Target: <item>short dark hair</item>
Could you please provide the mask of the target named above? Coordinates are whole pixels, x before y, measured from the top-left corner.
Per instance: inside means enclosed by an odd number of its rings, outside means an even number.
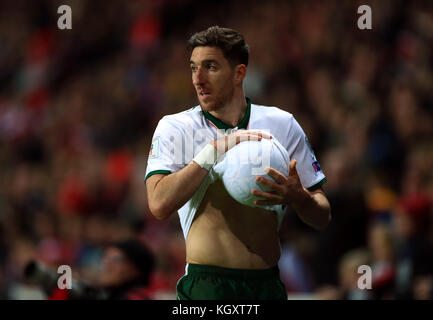
[[[155,265],[155,259],[152,252],[144,245],[139,241],[135,239],[127,239],[116,243],[112,243],[110,247],[114,247],[120,249],[127,258],[133,264],[137,267],[141,274],[136,281],[146,286],[149,282],[150,276],[154,269]]]
[[[205,30],[193,34],[188,41],[188,48],[191,52],[195,47],[206,46],[216,47],[221,49],[225,57],[229,62],[233,66],[240,64],[248,65],[249,55],[249,47],[240,33],[233,29],[216,26],[212,26]]]

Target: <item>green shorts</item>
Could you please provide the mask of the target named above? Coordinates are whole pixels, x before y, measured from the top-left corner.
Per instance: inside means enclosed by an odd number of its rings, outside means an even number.
[[[187,269],[187,274],[182,277],[177,284],[177,299],[180,300],[287,300],[287,293],[284,285],[280,278],[278,266],[269,269],[255,270],[236,269],[194,264],[188,264]]]

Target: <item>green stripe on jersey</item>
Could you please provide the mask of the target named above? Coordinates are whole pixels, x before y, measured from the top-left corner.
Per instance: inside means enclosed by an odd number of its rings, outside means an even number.
[[[308,188],[307,187],[308,191],[313,191],[319,188],[325,183],[326,183],[327,180],[326,177],[324,178],[316,184]]]
[[[172,172],[168,170],[155,170],[150,172],[149,172],[145,178],[145,182],[150,176],[157,174],[169,174]]]
[[[203,111],[205,118],[212,122],[218,129],[222,129],[224,130],[233,128],[233,126],[228,125],[208,112],[207,111]],[[250,117],[251,111],[251,100],[247,97],[246,96],[247,108],[245,114],[243,118],[238,125],[238,129],[247,129]]]

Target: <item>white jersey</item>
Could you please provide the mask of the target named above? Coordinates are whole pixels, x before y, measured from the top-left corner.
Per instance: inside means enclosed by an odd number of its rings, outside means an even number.
[[[251,100],[247,98],[247,108],[244,117],[237,127],[233,128],[197,106],[179,113],[165,116],[159,121],[152,140],[152,145],[148,160],[145,179],[155,174],[168,174],[176,172],[186,166],[202,148],[222,134],[228,134],[239,129],[254,129],[267,131],[283,145],[287,150],[291,160],[296,158],[297,162],[296,166],[302,185],[311,191],[320,187],[327,180],[324,175],[305,134],[293,115],[276,107],[270,107],[251,104]],[[196,212],[210,184],[220,177],[215,172],[212,168],[209,173],[191,199],[184,204],[178,211],[183,234],[186,239]],[[278,214],[278,225],[280,225],[285,210],[276,210]]]

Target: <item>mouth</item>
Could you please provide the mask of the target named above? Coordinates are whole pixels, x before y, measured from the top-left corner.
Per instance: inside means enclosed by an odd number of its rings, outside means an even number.
[[[205,98],[209,97],[210,96],[210,92],[208,91],[199,91],[198,93],[200,97],[204,99]]]

